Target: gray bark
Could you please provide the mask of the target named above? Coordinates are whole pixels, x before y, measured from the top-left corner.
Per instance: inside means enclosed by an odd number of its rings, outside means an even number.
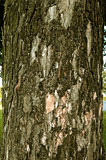
[[[84,0],[34,0],[19,1],[13,0],[6,0],[5,6],[4,29],[4,38],[3,42],[4,52],[4,60],[3,73],[4,71],[3,84],[4,91],[3,98],[3,112],[4,118],[3,141],[3,149],[2,160],[103,160],[102,129],[102,98],[101,91],[102,81],[101,77],[102,73],[102,48],[103,26],[102,10],[100,1]]]

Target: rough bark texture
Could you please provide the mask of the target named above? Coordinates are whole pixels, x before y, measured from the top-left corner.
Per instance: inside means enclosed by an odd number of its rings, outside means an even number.
[[[4,92],[3,99],[4,128],[3,143],[3,152],[2,159],[5,160],[103,160],[102,131],[102,100],[101,91],[102,81],[101,77],[102,71],[102,41],[103,23],[102,16],[101,1],[97,0],[25,0],[6,0],[5,6],[4,29],[4,38],[3,42],[4,50],[4,63],[3,70],[4,74],[3,81]]]

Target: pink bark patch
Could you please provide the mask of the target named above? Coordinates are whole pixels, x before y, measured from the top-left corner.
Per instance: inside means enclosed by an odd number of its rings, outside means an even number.
[[[55,99],[54,95],[48,93],[46,97],[46,112],[48,113],[54,110],[54,107]]]

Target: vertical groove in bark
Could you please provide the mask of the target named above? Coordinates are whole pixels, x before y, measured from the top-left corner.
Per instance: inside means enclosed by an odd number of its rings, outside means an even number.
[[[45,1],[38,0],[34,1],[30,0],[24,1],[11,1],[7,0],[5,4],[4,33],[4,38],[3,42],[4,50],[4,90],[3,101],[4,119],[3,156],[2,160],[83,160],[103,160],[102,141],[102,103],[101,90],[102,82],[101,78],[102,70],[102,34],[103,22],[101,12],[101,7],[99,1],[67,0],[59,0]]]

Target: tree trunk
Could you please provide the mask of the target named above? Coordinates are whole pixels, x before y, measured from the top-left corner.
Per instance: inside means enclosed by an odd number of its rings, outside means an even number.
[[[103,29],[102,6],[101,1],[97,0],[95,1],[91,0],[87,1],[83,0],[28,0],[24,1],[18,0],[6,0],[5,6],[4,25],[4,36],[3,45],[4,49],[3,84],[4,91],[3,96],[3,112],[4,118],[3,149],[2,160],[103,160],[102,129],[102,96],[101,92],[102,84],[102,49]]]

